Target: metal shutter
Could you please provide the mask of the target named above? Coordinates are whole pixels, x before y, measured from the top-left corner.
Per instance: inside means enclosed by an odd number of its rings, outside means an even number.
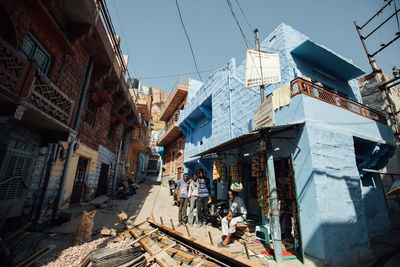
[[[22,151],[8,148],[5,151],[0,170],[0,217],[9,204],[13,204],[13,208],[11,211],[10,217],[17,216],[21,214],[26,192],[27,191],[21,178],[25,180],[29,185],[30,178],[34,165],[34,153],[29,153]]]

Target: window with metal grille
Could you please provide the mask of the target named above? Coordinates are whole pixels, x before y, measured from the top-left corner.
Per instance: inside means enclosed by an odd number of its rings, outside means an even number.
[[[155,160],[149,160],[148,165],[148,170],[157,170],[157,161]]]
[[[84,121],[89,124],[92,128],[94,127],[94,123],[96,114],[96,106],[93,100],[92,101],[92,97],[90,97],[88,101],[88,102],[85,114]]]
[[[13,149],[9,149],[5,152],[2,165],[0,171],[0,200],[6,200],[23,198],[26,191],[23,180],[26,182],[30,180],[30,176],[32,172],[34,164],[34,156],[32,153],[28,153],[20,151]]]
[[[40,43],[32,34],[28,33],[27,34],[23,42],[21,50],[22,55],[28,60],[32,59],[36,61],[38,69],[44,73],[46,75],[47,75],[50,67],[51,61],[51,56],[50,54]]]

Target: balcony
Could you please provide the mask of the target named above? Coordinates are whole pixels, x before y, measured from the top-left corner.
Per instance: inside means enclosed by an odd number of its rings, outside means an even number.
[[[142,153],[146,152],[147,142],[147,127],[143,126],[141,126],[139,127],[134,129],[133,133],[132,134],[132,142],[134,145],[134,149],[139,152],[143,152]]]
[[[157,145],[160,146],[166,146],[168,145],[177,139],[182,133],[179,128],[178,124],[179,116],[179,110],[173,114],[173,115],[167,123],[164,129],[160,132],[158,142],[157,140]]]
[[[141,115],[141,118],[149,122],[151,118],[151,96],[144,94],[136,92],[132,93],[131,94],[137,107],[138,113],[142,114]]]
[[[71,99],[59,88],[53,83],[42,73],[37,69],[34,63],[26,60],[12,47],[5,41],[0,38],[0,87],[2,94],[9,97],[16,104],[23,104],[27,109],[24,114],[29,118],[29,123],[40,123],[34,113],[43,118],[49,119],[54,122],[51,118],[57,119],[56,124],[61,122],[65,126],[71,125],[71,120],[74,110],[75,102]]]
[[[387,125],[387,120],[385,114],[368,107],[345,97],[339,95],[335,93],[322,88],[322,87],[311,82],[305,80],[301,78],[297,78],[291,81],[291,96],[292,98],[299,94],[304,94],[312,97],[346,110],[367,118],[373,120],[377,121],[383,124]]]
[[[175,85],[170,95],[167,100],[162,107],[160,114],[160,121],[167,121],[175,111],[182,103],[185,99],[187,95],[188,91],[188,84],[181,85],[181,80],[178,80]]]

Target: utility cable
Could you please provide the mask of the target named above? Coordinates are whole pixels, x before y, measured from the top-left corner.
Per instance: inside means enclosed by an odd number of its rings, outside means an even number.
[[[398,15],[397,10],[396,1],[394,1],[394,5],[396,17],[397,24],[399,32],[400,32],[400,27]]]
[[[176,77],[188,75],[197,74],[197,72],[193,72],[191,73],[187,73],[173,74],[165,75],[155,76],[141,77],[136,78],[138,79],[152,79],[163,78]],[[199,71],[199,73],[205,73],[213,71],[218,68],[214,68],[216,69],[205,70],[203,71]]]
[[[119,14],[117,7],[115,3],[115,0],[113,0],[113,3],[117,17],[121,30],[123,37],[125,41],[126,42],[124,42],[127,49],[128,54],[131,55],[133,54],[130,52],[129,45],[128,46],[127,41],[123,26],[122,25]],[[133,64],[131,64],[133,72],[133,73],[136,77],[136,73]],[[128,76],[131,76],[129,74],[129,70],[128,72]],[[132,59],[133,61],[133,57],[132,55]],[[128,77],[130,78],[132,77]]]
[[[248,26],[249,26],[250,32],[253,30],[253,26],[252,28],[248,20],[241,7],[238,1],[239,0],[235,0],[237,4],[237,5],[239,8],[246,21]]]
[[[244,34],[244,33],[236,16],[233,10],[230,0],[226,0],[229,8],[233,17],[235,20],[238,26],[244,41],[247,48],[249,49],[250,43],[247,39],[245,35]]]
[[[179,7],[178,0],[175,0],[176,4],[180,19],[181,23],[181,24],[183,28],[189,44],[193,59],[197,73],[201,81],[203,82],[202,78],[198,69],[197,63],[195,57],[191,42],[186,29],[182,18],[181,12]]]

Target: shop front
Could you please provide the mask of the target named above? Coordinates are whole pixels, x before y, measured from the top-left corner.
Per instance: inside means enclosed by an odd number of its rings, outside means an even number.
[[[279,255],[279,249],[275,253],[275,258],[279,260],[288,252],[303,262],[303,253],[298,199],[293,161],[300,149],[297,144],[303,128],[303,122],[288,125],[269,127],[264,128],[249,134],[245,134],[194,156],[195,160],[186,165],[191,170],[196,168],[196,162],[208,172],[212,168],[213,194],[217,201],[227,199],[227,191],[230,187],[239,192],[239,196],[244,200],[248,214],[248,222],[256,224],[255,238],[264,241],[266,249],[282,246],[284,252]]]

